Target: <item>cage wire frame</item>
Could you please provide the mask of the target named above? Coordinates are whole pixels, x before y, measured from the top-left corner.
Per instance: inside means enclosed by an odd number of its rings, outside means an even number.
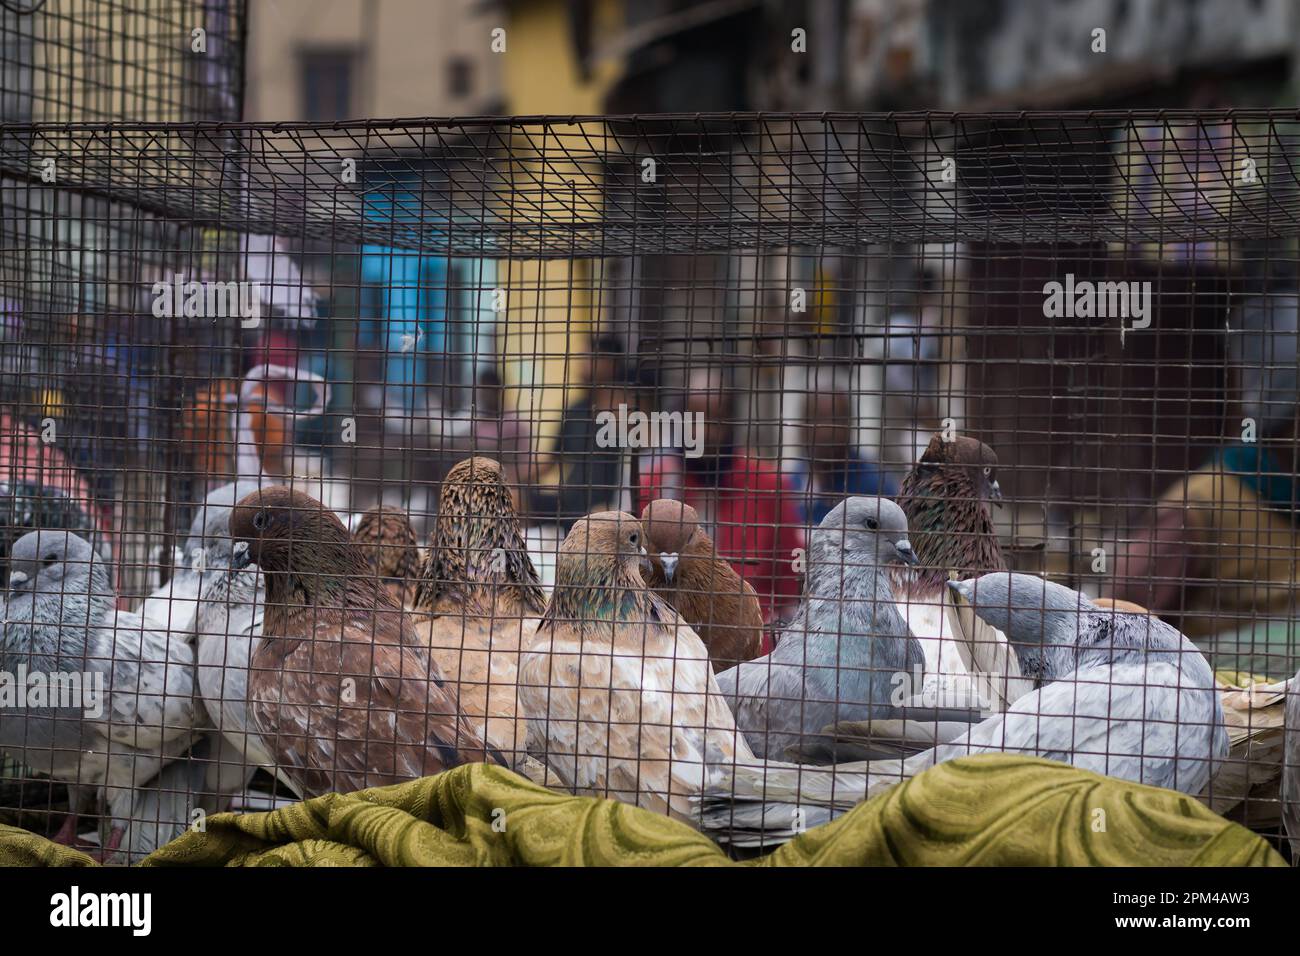
[[[247,12],[246,0],[137,0],[129,5],[109,0],[3,0],[0,11],[0,121],[29,123],[154,121],[158,122],[233,121],[242,117],[244,88],[244,59]]]
[[[1207,803],[1285,846],[1280,825],[1281,699],[1249,688],[1294,674],[1295,499],[1286,457],[1296,440],[1268,423],[1294,415],[1297,205],[1295,110],[1162,111],[1066,113],[751,114],[430,119],[325,123],[26,122],[0,128],[0,276],[6,578],[14,540],[36,527],[70,528],[89,539],[123,610],[187,614],[194,534],[211,512],[203,497],[234,478],[302,490],[357,528],[365,511],[383,504],[407,513],[422,554],[384,519],[372,531],[375,578],[410,607],[416,577],[439,574],[438,503],[448,469],[473,454],[499,459],[544,591],[555,593],[559,543],[588,512],[640,512],[658,495],[693,502],[720,555],[754,590],[764,653],[797,629],[814,524],[849,492],[895,496],[933,437],[975,436],[993,448],[1009,507],[995,514],[982,491],[951,493],[951,506],[988,510],[1007,565],[1097,596],[1178,593],[1161,611],[1198,643],[1224,686],[1214,689],[1231,729],[1232,756],[1204,788]],[[253,809],[287,798],[264,771],[236,793],[212,794],[208,783],[138,780],[139,792],[180,797],[100,812],[128,825],[127,860],[184,826],[204,797]],[[19,767],[0,798],[11,819],[50,834],[61,810],[97,807],[74,776],[71,803],[47,777]],[[693,788],[677,778],[661,793],[649,756],[620,765],[636,783],[608,794],[687,817]],[[603,760],[599,739],[564,740],[565,717],[544,715],[556,749],[528,756],[569,768]],[[1231,474],[1257,493],[1225,499],[1223,454],[1253,445],[1283,457],[1280,469],[1254,458]],[[843,531],[838,560],[844,578],[877,573]],[[841,687],[881,669],[835,659],[817,664]],[[712,592],[700,628],[727,630],[711,605],[749,595],[736,583]],[[1065,305],[1078,280],[1100,290],[1103,316]],[[814,700],[860,722],[877,701]],[[487,631],[538,616],[488,605]],[[633,436],[642,411],[670,431],[665,443]],[[906,571],[889,569],[899,604],[912,620]],[[497,558],[497,549],[459,541],[467,563]],[[1212,511],[1225,540],[1191,540]],[[198,752],[171,765],[202,771],[218,760]],[[793,701],[773,693],[773,712],[809,706],[808,691]],[[471,655],[462,648],[439,666],[458,675]],[[707,681],[685,650],[668,662]],[[1194,736],[1210,722],[1175,716],[1171,722]],[[1190,753],[1186,773],[1207,773],[1208,753]],[[1194,482],[1217,474],[1209,500],[1193,497]],[[476,699],[492,690],[467,676],[460,691]],[[844,601],[833,625],[851,630],[852,601]],[[442,617],[480,620],[466,601]],[[604,750],[626,726],[609,717]],[[736,733],[727,759],[744,764]],[[798,734],[826,743],[821,725]]]
[[[242,115],[246,10],[244,0],[145,0],[127,5],[105,0],[4,0],[0,5],[0,128],[9,123],[235,120]],[[113,216],[101,205],[69,195],[58,196],[53,188],[46,191],[53,202],[74,203],[78,221],[108,221]],[[67,523],[99,537],[80,508],[67,502],[43,513],[45,523]],[[64,262],[52,265],[46,288],[75,288],[88,264]],[[6,523],[11,527],[36,520],[28,505],[8,496],[21,482],[6,482]],[[86,488],[66,466],[53,479],[84,494],[112,497],[112,487]],[[8,778],[15,769],[6,756],[0,756],[0,772]],[[15,373],[15,352],[8,349],[5,374]],[[5,238],[3,254],[11,257],[19,246]],[[11,319],[14,300],[6,300],[5,315]],[[131,230],[116,228],[119,243]],[[73,312],[77,306],[64,303],[58,307]],[[15,804],[3,795],[0,804]]]

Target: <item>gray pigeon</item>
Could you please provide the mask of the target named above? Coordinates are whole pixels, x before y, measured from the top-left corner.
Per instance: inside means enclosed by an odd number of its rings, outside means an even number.
[[[183,639],[148,625],[140,616],[119,611],[105,564],[88,542],[70,532],[45,530],[24,535],[12,547],[0,650],[0,671],[26,675],[22,705],[0,711],[0,747],[34,771],[67,783],[73,810],[59,836],[69,842],[75,835],[75,810],[91,796],[101,811],[130,805],[134,792],[192,744],[201,710],[194,700],[194,647]],[[101,831],[105,819],[113,821],[100,840],[106,854],[115,851],[126,833],[120,818],[101,813]],[[42,685],[58,696],[35,696]]]
[[[178,549],[173,553],[173,566],[170,579],[146,597],[139,610],[143,618],[151,625],[161,627],[173,632],[192,632],[198,607],[200,576],[190,567],[186,555]]]
[[[1213,670],[1199,649],[1179,631],[1154,615],[1099,608],[1081,593],[1031,575],[1000,572],[969,581],[950,583],[949,587],[969,601],[978,617],[1004,632],[1017,653],[1023,673],[1044,685],[1011,706],[1006,716],[1003,751],[1034,752],[1100,773],[1197,795],[1209,781],[1215,764],[1228,755],[1229,743]],[[988,720],[971,731],[971,745],[990,743]]]
[[[106,857],[106,861],[135,863],[185,832],[194,822],[196,808],[208,814],[227,809],[227,802],[214,788],[212,778],[221,758],[233,763],[232,757],[220,753],[223,740],[219,734],[203,733],[188,751],[167,764],[156,776],[132,791],[119,791],[107,804],[111,830],[120,830],[123,834],[115,856]]]
[[[788,828],[793,804],[805,806],[808,825],[824,821],[855,802],[941,762],[972,753],[1003,752],[1041,756],[1114,777],[1197,795],[1230,749],[1212,669],[1197,648],[1177,630],[1154,616],[1103,610],[1080,593],[1031,575],[1000,572],[950,584],[986,623],[1004,632],[1016,648],[1027,673],[1033,673],[1044,685],[1014,701],[1007,711],[981,721],[956,739],[905,759],[839,765],[831,772],[774,770],[757,775],[740,768],[720,775],[703,797],[703,828],[721,831],[738,846],[760,841],[765,830]]]
[[[771,653],[717,674],[718,684],[756,756],[822,762],[825,758],[816,745],[824,728],[839,721],[868,719],[893,714],[895,705],[913,694],[906,682],[923,670],[924,653],[899,613],[887,570],[892,566],[915,563],[903,510],[891,501],[876,497],[849,497],[836,506],[810,535],[803,602]]]

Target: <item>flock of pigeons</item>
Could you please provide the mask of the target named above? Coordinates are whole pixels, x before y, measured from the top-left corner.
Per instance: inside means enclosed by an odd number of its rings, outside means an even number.
[[[56,839],[75,842],[78,810],[97,813],[103,859],[138,858],[244,790],[259,767],[302,798],[401,782],[475,760],[501,764],[551,787],[617,799],[671,815],[736,846],[772,846],[937,763],[969,753],[1008,752],[1043,756],[1116,777],[1202,795],[1230,750],[1220,698],[1208,661],[1179,631],[1140,609],[1098,601],[1041,578],[1007,571],[989,508],[999,496],[994,451],[972,438],[934,438],[893,502],[873,497],[846,498],[809,535],[803,604],[765,657],[758,596],[715,551],[692,508],[671,500],[653,501],[641,515],[601,512],[577,521],[561,546],[550,595],[541,588],[498,463],[478,456],[457,464],[443,483],[436,525],[424,555],[403,512],[377,507],[349,526],[321,503],[289,488],[244,481],[214,491],[200,508],[173,579],[135,614],[119,610],[105,562],[80,536],[62,529],[31,532],[14,544],[4,602],[0,671],[92,674],[105,688],[103,712],[39,707],[0,713],[0,748],[34,771],[68,784],[71,811]]]

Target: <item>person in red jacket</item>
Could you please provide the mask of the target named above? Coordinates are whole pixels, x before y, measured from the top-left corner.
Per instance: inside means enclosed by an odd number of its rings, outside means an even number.
[[[693,374],[685,401],[685,413],[704,418],[703,443],[694,449],[674,450],[646,457],[638,480],[637,513],[650,501],[663,497],[678,499],[694,507],[718,551],[757,592],[767,623],[780,622],[795,612],[801,593],[800,561],[805,535],[796,496],[775,464],[757,458],[738,444],[732,414],[734,394],[726,376],[716,369]]]

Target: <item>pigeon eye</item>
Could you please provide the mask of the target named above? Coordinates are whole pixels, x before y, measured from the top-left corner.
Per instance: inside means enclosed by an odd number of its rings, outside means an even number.
[[[58,559],[56,554],[52,553],[45,556],[42,561],[42,567],[51,567]]]
[[[868,517],[865,521],[866,529],[874,531],[879,529],[879,523],[877,519]]]
[[[992,472],[992,468],[989,466],[985,466],[983,469],[983,474],[987,477],[991,476]]]
[[[255,529],[260,531],[265,530],[269,522],[268,516],[265,511],[259,511],[255,513],[252,523]]]
[[[632,532],[629,536],[629,542],[633,545],[637,545],[639,542],[639,534],[636,532]]]

